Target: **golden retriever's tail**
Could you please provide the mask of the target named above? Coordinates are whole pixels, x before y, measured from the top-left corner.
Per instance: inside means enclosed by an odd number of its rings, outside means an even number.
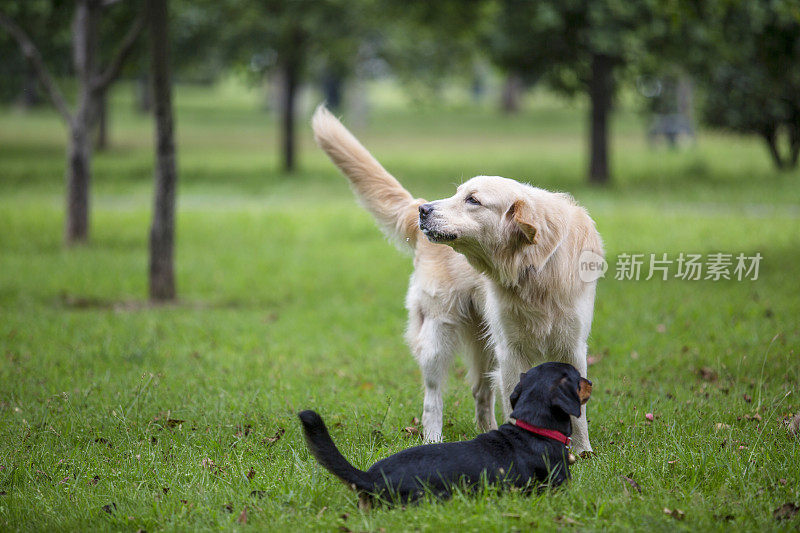
[[[324,106],[320,105],[315,112],[311,122],[316,142],[327,154],[334,163],[349,179],[356,194],[363,205],[374,217],[383,231],[401,247],[415,248],[419,232],[418,223],[418,208],[425,200],[416,199],[390,174],[381,165],[361,144]]]

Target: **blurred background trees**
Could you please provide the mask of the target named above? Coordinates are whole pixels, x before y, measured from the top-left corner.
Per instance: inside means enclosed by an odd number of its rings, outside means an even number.
[[[89,191],[92,153],[108,145],[107,89],[120,76],[134,81],[141,111],[155,110],[159,121],[157,150],[162,158],[156,173],[165,208],[159,228],[173,225],[166,213],[174,209],[174,157],[160,153],[172,128],[165,116],[168,91],[156,82],[211,83],[234,75],[256,86],[272,86],[271,110],[278,115],[280,171],[287,176],[297,168],[298,105],[303,88],[315,87],[314,101],[323,99],[357,125],[365,121],[368,107],[363,87],[366,81],[391,79],[412,101],[443,101],[445,92],[457,85],[472,95],[469,105],[478,105],[490,86],[507,114],[524,106],[525,90],[538,85],[587,107],[587,173],[590,183],[601,185],[611,182],[610,125],[616,100],[637,98],[643,108],[666,119],[658,125],[672,145],[683,131],[693,135],[693,108],[706,126],[762,137],[776,168],[797,168],[800,151],[800,6],[796,0],[637,0],[629,3],[616,0],[442,0],[435,2],[415,0],[171,0],[164,40],[157,48],[138,36],[144,26],[144,0],[0,0],[0,101],[26,109],[49,101],[60,113],[67,127],[65,242],[85,242],[89,233]]]
[[[75,108],[71,110],[59,84],[55,79],[48,64],[61,56],[63,28],[69,18],[61,8],[64,4],[55,1],[50,7],[41,2],[6,4],[7,10],[0,13],[0,25],[17,44],[27,63],[27,68],[33,71],[66,124],[68,132],[68,148],[66,172],[66,210],[64,239],[67,244],[86,242],[89,232],[89,189],[91,180],[92,130],[109,86],[117,79],[143,27],[144,18],[140,15],[133,16],[126,34],[118,34],[108,63],[101,67],[99,50],[112,44],[100,43],[99,30],[104,10],[115,2],[105,3],[99,0],[75,0],[71,18],[72,67],[78,87]],[[46,58],[26,30],[14,20],[15,15],[33,26],[36,35],[46,43],[44,50],[58,57]],[[57,37],[52,39],[49,30]]]
[[[172,5],[174,66],[179,79],[211,81],[228,72],[245,72],[254,84],[269,79],[276,90],[274,101],[280,114],[280,151],[283,171],[292,172],[297,164],[296,118],[299,88],[310,83],[317,86],[334,109],[348,99],[355,108],[363,98],[352,92],[357,80],[372,76],[394,76],[411,95],[436,95],[448,83],[472,84],[475,94],[482,92],[488,73],[503,78],[503,108],[512,113],[518,106],[523,89],[541,82],[561,95],[588,99],[588,178],[599,185],[610,181],[609,126],[614,100],[620,89],[633,86],[637,74],[674,76],[675,68],[693,78],[700,93],[701,116],[707,124],[763,137],[777,167],[791,167],[797,164],[798,145],[798,43],[799,6],[795,0],[711,0],[700,3],[682,0],[672,2],[597,0],[471,0],[467,1],[321,0],[177,0]],[[91,62],[110,63],[116,50],[108,44],[123,36],[139,8],[137,0],[32,0],[23,3],[4,0],[1,11],[29,35],[56,78],[80,74],[76,64],[66,68],[72,32],[68,23],[75,5],[95,6],[102,18],[95,29],[97,48]],[[1,66],[6,77],[0,97],[33,106],[39,98],[33,68],[14,47],[8,32],[3,32],[0,48],[9,59]],[[132,48],[125,75],[139,79],[141,107],[148,108],[147,70],[141,49]],[[104,91],[90,91],[95,97],[91,114],[98,125],[96,146],[101,149],[107,142]]]
[[[800,38],[800,3],[790,0],[731,2],[719,0],[701,3],[684,1],[679,4],[674,23],[679,40],[685,44],[683,62],[703,89],[702,115],[706,124],[745,134],[757,135],[764,139],[776,168],[796,168],[800,151]]]

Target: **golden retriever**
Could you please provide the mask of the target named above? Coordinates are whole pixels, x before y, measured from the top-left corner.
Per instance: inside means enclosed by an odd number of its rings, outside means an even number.
[[[572,363],[585,378],[587,343],[593,314],[596,280],[584,281],[579,274],[579,258],[584,251],[603,256],[602,241],[589,214],[567,194],[554,193],[498,176],[477,176],[461,184],[451,198],[429,202],[414,198],[358,141],[324,106],[318,107],[311,121],[317,143],[348,178],[363,206],[374,216],[384,233],[414,254],[414,268],[406,298],[409,320],[406,339],[421,368],[424,382],[423,434],[427,442],[442,440],[443,384],[454,353],[464,345],[471,376],[477,426],[483,431],[497,427],[494,411],[494,389],[500,394],[504,418],[512,411],[509,400],[522,372],[545,361]],[[591,452],[584,407],[582,416],[573,418],[573,446],[576,453]]]

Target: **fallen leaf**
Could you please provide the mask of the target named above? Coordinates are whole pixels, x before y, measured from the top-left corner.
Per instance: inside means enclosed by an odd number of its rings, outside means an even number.
[[[641,494],[641,489],[637,482],[630,477],[622,475],[620,475],[620,477],[623,481],[629,485],[639,493]],[[626,493],[628,492],[627,487],[624,487],[626,491]]]
[[[416,436],[419,435],[419,431],[416,427],[408,426],[403,429],[404,432],[410,435]]]
[[[797,413],[789,423],[787,429],[790,435],[795,436],[800,435],[800,413]]]
[[[114,513],[117,509],[117,505],[113,502],[104,506],[103,505],[102,510],[109,514],[114,514]]]
[[[283,428],[279,428],[276,432],[274,436],[270,437],[268,437],[262,440],[262,444],[271,444],[276,442],[281,439],[281,438],[285,433],[285,429]]]
[[[251,466],[251,468],[247,473],[246,475],[247,479],[253,479],[254,476],[255,478],[256,473],[254,469]]]
[[[559,515],[555,517],[555,521],[561,524],[576,525],[578,524],[578,522],[572,518],[563,515]]]
[[[787,502],[773,511],[773,515],[774,519],[779,520],[788,520],[793,518],[800,510],[798,506],[792,502]]]
[[[241,524],[246,524],[247,522],[247,507],[244,507],[238,517],[237,522]]]
[[[246,424],[243,426],[240,425],[235,433],[235,436],[240,437],[244,437],[248,436],[251,432],[252,428],[252,424]]]
[[[710,367],[706,366],[699,369],[699,373],[701,378],[705,381],[713,382],[717,381],[718,377],[717,373]]]
[[[411,421],[411,425],[416,426],[420,425],[420,421],[418,417],[414,416]]]
[[[752,399],[750,395],[745,393],[744,395],[743,393],[743,398],[746,403],[751,403],[752,401]]]
[[[678,520],[682,520],[685,518],[685,514],[682,510],[675,508],[677,509],[672,510],[668,508],[665,507],[663,510],[664,514],[668,515]]]
[[[172,429],[173,428],[180,427],[185,421],[185,420],[169,418],[166,421],[166,426]]]
[[[725,429],[729,429],[731,426],[728,424],[723,423],[719,422],[721,423],[716,423],[715,427],[716,431],[719,431]]]
[[[59,481],[59,484],[63,484],[70,480],[69,476],[68,476]]]

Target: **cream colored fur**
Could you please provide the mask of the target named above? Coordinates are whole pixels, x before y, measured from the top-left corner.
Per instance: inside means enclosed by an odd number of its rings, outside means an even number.
[[[422,421],[426,441],[442,440],[443,387],[450,363],[457,349],[465,347],[471,375],[477,425],[482,430],[495,428],[494,389],[501,395],[504,418],[510,413],[509,397],[521,373],[544,361],[570,362],[586,377],[586,352],[594,305],[595,283],[580,280],[578,268],[579,256],[584,249],[603,255],[602,243],[591,217],[569,195],[550,192],[501,177],[478,176],[460,185],[453,197],[429,203],[415,198],[390,175],[333,115],[320,105],[311,121],[317,143],[350,180],[356,195],[390,238],[414,253],[414,270],[406,298],[409,320],[406,339],[422,370],[425,390]],[[576,453],[591,451],[584,410],[581,417],[573,420],[573,442]],[[422,221],[419,210],[424,203],[430,212]]]

